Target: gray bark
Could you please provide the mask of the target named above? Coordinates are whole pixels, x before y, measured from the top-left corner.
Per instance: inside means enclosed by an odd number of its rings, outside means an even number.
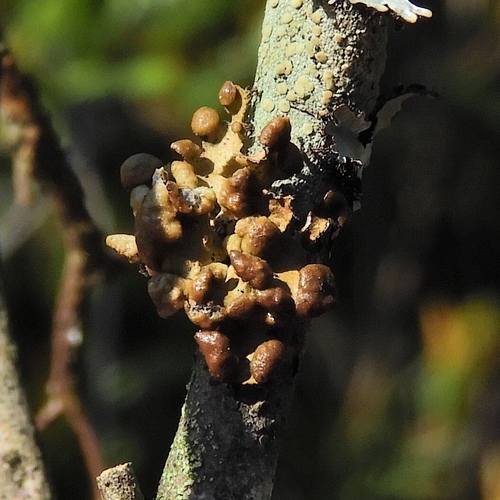
[[[16,349],[10,338],[7,313],[3,299],[3,289],[0,281],[0,498],[6,499],[33,500],[47,500],[51,498],[51,492],[46,478],[40,451],[35,440],[35,431],[29,416],[29,412],[24,394],[17,374],[16,359]]]

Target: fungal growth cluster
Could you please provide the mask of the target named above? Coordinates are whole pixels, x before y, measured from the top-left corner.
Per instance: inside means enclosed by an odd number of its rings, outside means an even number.
[[[300,345],[296,327],[331,308],[337,299],[334,278],[328,267],[314,262],[312,248],[327,226],[337,228],[344,224],[350,213],[349,204],[341,191],[328,190],[307,215],[308,224],[301,226],[293,212],[293,195],[279,196],[270,190],[274,182],[301,170],[304,160],[298,149],[290,141],[291,128],[289,118],[276,116],[265,125],[258,136],[261,152],[254,155],[244,154],[249,127],[245,120],[251,96],[250,92],[227,81],[220,90],[219,99],[231,119],[223,122],[214,108],[202,107],[193,114],[191,129],[201,140],[201,146],[189,140],[177,140],[170,147],[183,158],[166,165],[152,155],[140,154],[128,158],[121,167],[121,182],[130,192],[130,202],[135,219],[135,235],[112,235],[107,238],[108,245],[133,263],[138,263],[149,278],[148,290],[160,316],[167,317],[182,309],[199,329],[195,337],[213,380],[220,382],[261,384],[277,378],[291,376]]]
[[[335,281],[330,269],[320,263],[334,233],[348,222],[361,196],[361,168],[368,161],[372,136],[391,119],[405,99],[422,91],[400,92],[391,99],[379,99],[378,86],[385,57],[385,17],[375,11],[366,16],[352,4],[363,3],[380,11],[388,10],[412,23],[413,16],[426,16],[431,14],[405,0],[269,0],[266,6],[255,86],[253,93],[227,81],[219,91],[219,100],[231,119],[222,121],[217,110],[203,106],[193,114],[191,128],[202,144],[187,140],[175,141],[170,147],[183,158],[165,166],[159,159],[143,153],[126,160],[120,169],[123,186],[131,191],[131,205],[135,219],[135,235],[111,235],[106,243],[131,262],[138,263],[149,278],[148,290],[160,316],[167,317],[182,309],[199,329],[195,336],[213,381],[240,384],[260,384],[292,375],[301,346],[304,322],[332,307],[336,299]],[[342,9],[336,10],[335,2],[342,2]],[[251,110],[252,125],[246,122]]]

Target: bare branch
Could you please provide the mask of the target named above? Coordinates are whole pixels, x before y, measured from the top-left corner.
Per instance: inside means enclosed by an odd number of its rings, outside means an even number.
[[[16,349],[11,341],[8,329],[8,319],[3,297],[2,285],[0,281],[0,488],[2,498],[34,500],[48,500],[52,498],[49,486],[45,474],[44,467],[38,447],[35,441],[34,430],[30,417],[24,394],[21,388],[17,374],[16,359]]]
[[[137,480],[131,463],[125,463],[103,471],[97,478],[97,483],[101,496],[102,500],[145,500],[137,483]]]
[[[7,124],[18,131],[19,140],[14,155],[14,165],[23,165],[20,171],[30,174],[52,197],[57,214],[61,222],[65,251],[65,263],[53,321],[51,369],[47,387],[48,400],[36,418],[38,429],[43,429],[59,416],[64,416],[77,436],[85,459],[89,475],[93,479],[105,468],[94,431],[82,410],[75,386],[75,379],[72,369],[73,360],[81,342],[80,323],[80,308],[87,287],[106,266],[113,262],[104,250],[102,236],[90,217],[85,206],[84,194],[79,182],[67,162],[49,118],[41,106],[34,83],[19,71],[12,56],[4,49],[1,54],[0,95],[0,113]],[[22,192],[27,193],[28,178],[23,173]],[[95,499],[100,497],[92,479]]]

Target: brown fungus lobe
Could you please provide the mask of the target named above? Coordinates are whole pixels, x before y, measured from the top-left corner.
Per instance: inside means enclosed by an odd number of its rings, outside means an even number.
[[[279,340],[273,339],[262,343],[257,347],[253,354],[250,364],[250,372],[252,376],[258,384],[265,383],[278,376],[285,363],[286,353],[286,346]]]
[[[233,214],[236,218],[240,218],[251,215],[256,211],[262,199],[262,189],[255,175],[249,168],[245,167],[238,170],[230,177],[222,181],[220,188],[218,200],[221,206]]]
[[[153,270],[161,270],[161,263],[165,255],[167,247],[173,243],[177,242],[183,237],[183,231],[180,221],[176,219],[177,212],[171,201],[169,193],[161,175],[155,175],[152,188],[145,197],[143,202],[136,215],[135,222],[136,241],[140,260]]]
[[[179,310],[183,309],[186,298],[187,279],[172,274],[164,273],[158,273],[149,279],[148,284],[148,292],[155,306],[160,317],[165,318],[174,314]]]
[[[173,142],[170,146],[172,150],[184,158],[188,162],[198,159],[201,155],[203,151],[201,147],[192,141],[188,139],[183,139]]]
[[[205,360],[210,375],[213,380],[219,382],[228,382],[232,380],[237,369],[238,363],[238,359],[231,351],[230,342],[227,336],[217,331],[206,331],[200,330],[195,335],[195,339]]]
[[[294,316],[294,302],[289,292],[283,288],[279,287],[275,287],[263,290],[258,290],[255,292],[257,303],[266,311],[265,320],[264,320],[267,325],[274,328],[280,327],[290,321]]]
[[[274,117],[263,128],[258,139],[261,145],[269,149],[269,151],[273,151],[282,149],[290,142],[291,132],[291,128],[290,119],[287,117]]]
[[[270,220],[264,216],[254,216],[241,219],[236,223],[235,230],[235,234],[241,238],[241,251],[261,257],[265,257],[273,247],[281,235],[279,228]]]
[[[295,298],[297,314],[302,317],[317,317],[333,307],[336,301],[337,293],[334,276],[329,267],[319,264],[310,264],[305,266],[300,270],[297,294]]]
[[[220,104],[225,107],[231,106],[235,101],[238,95],[238,91],[235,85],[230,81],[225,81],[220,90],[218,95]]]
[[[264,260],[256,256],[233,250],[229,254],[230,260],[238,276],[245,281],[247,281],[253,288],[260,289],[266,288],[269,284],[273,276],[273,272],[267,261]]]
[[[152,155],[144,153],[140,153],[131,156],[124,161],[120,168],[120,174],[121,182],[124,188],[130,189],[143,184],[151,185],[152,177],[156,169],[160,168],[163,164],[163,161]]]
[[[255,317],[255,313],[258,306],[255,295],[251,293],[247,293],[239,296],[230,301],[227,302],[226,307],[226,311],[228,318],[235,320],[246,320],[252,317]]]

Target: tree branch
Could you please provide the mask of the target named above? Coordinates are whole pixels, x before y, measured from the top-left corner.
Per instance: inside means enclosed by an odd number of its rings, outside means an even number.
[[[349,103],[354,109],[368,113],[373,107],[378,96],[378,81],[384,67],[385,56],[386,24],[382,16],[363,8],[355,8],[347,0],[332,8],[311,0],[290,2],[271,0],[267,2],[255,84],[253,114],[250,118],[255,140],[266,124],[276,116],[285,116],[290,118],[292,142],[312,161],[317,151],[324,150],[329,139],[325,132],[326,123],[334,120],[334,110],[341,104]],[[179,426],[160,483],[157,499],[267,499],[271,496],[277,462],[279,441],[283,433],[293,387],[293,376],[266,385],[232,386],[224,384],[214,385],[206,369],[202,356],[198,355]],[[306,331],[305,322],[296,333],[300,351]],[[310,200],[322,199],[324,191],[312,193]],[[252,150],[256,153],[259,148],[257,139]]]
[[[130,191],[135,220],[135,235],[111,235],[106,242],[131,262],[140,262],[149,279],[148,290],[160,316],[166,317],[183,308],[191,321],[201,329],[194,336],[200,347],[178,429],[160,481],[158,499],[228,499],[265,500],[271,496],[280,438],[282,434],[309,319],[321,314],[336,302],[335,278],[322,260],[329,253],[331,238],[348,221],[361,196],[361,170],[368,162],[380,104],[378,82],[384,69],[387,32],[387,16],[350,0],[267,0],[255,85],[250,93],[228,81],[222,87],[218,97],[231,119],[223,123],[215,109],[203,107],[194,113],[190,127],[202,140],[201,146],[184,139],[171,145],[184,159],[163,167],[160,160],[145,154],[131,157],[121,167],[121,182]],[[368,1],[380,11],[399,10],[412,19],[408,0]]]
[[[80,321],[81,305],[88,287],[98,274],[111,269],[117,263],[105,251],[102,235],[89,216],[85,204],[84,193],[77,178],[68,164],[50,120],[40,103],[34,82],[19,71],[11,54],[2,48],[1,52],[0,87],[0,110],[3,118],[11,128],[16,130],[18,139],[14,154],[14,168],[22,172],[22,182],[18,183],[18,194],[24,202],[28,202],[32,179],[36,180],[50,195],[61,223],[65,252],[65,263],[53,320],[51,365],[49,378],[46,388],[48,399],[36,416],[37,427],[42,430],[60,416],[64,416],[77,436],[91,478],[95,499],[100,497],[93,479],[104,469],[104,463],[94,431],[83,410],[76,389],[75,377],[72,369],[75,355],[81,343]]]
[[[3,297],[2,283],[0,281],[0,437],[0,485],[2,498],[36,500],[48,500],[52,497],[46,477],[40,451],[35,441],[34,428],[29,417],[29,411],[17,376],[16,357],[16,349],[11,341],[8,329],[8,319]]]
[[[102,500],[145,500],[137,483],[136,477],[132,467],[131,463],[126,463],[103,471],[97,478],[97,484],[100,491]]]

